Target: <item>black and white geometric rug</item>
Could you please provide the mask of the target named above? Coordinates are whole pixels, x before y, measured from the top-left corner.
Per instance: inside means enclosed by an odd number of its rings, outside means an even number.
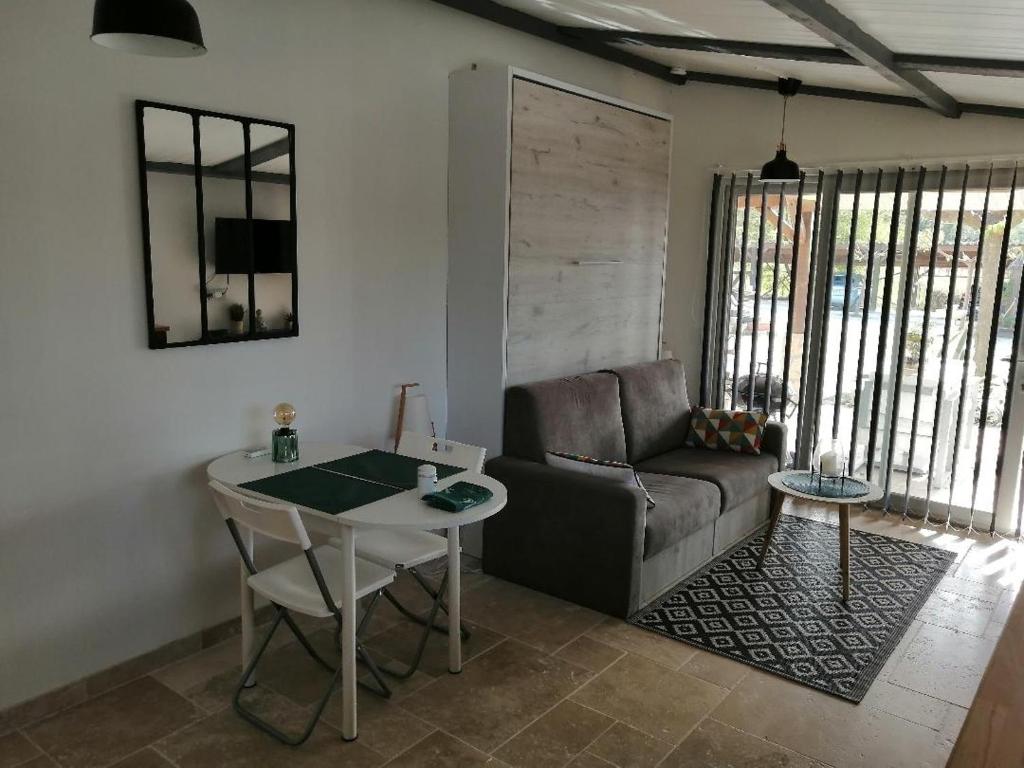
[[[762,570],[756,567],[765,531],[746,540],[630,618],[629,623],[858,703],[920,609],[955,558],[956,554],[928,546],[851,529],[851,581],[849,602],[842,602],[838,526],[783,514]]]

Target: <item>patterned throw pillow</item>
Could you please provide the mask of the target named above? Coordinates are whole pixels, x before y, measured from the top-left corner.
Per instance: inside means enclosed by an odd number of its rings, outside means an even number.
[[[601,477],[639,488],[643,491],[649,509],[655,507],[655,503],[641,481],[634,468],[630,464],[611,460],[604,460],[582,455],[560,452],[546,452],[546,461],[548,465]]]
[[[696,407],[692,408],[689,432],[685,443],[690,446],[714,450],[723,450],[756,455],[760,454],[764,430],[768,417],[767,413],[761,412],[722,410]]]

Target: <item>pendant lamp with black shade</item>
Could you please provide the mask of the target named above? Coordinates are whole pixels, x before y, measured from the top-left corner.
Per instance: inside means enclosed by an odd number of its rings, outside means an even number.
[[[95,0],[92,39],[99,45],[136,54],[163,57],[192,57],[206,53],[198,16],[191,4],[186,0]]]
[[[783,105],[781,137],[775,157],[763,165],[759,179],[762,183],[779,182],[798,182],[800,177],[800,169],[797,163],[787,157],[785,141],[785,131],[786,109],[789,98],[797,93],[801,84],[800,79],[790,78],[780,78],[778,82],[778,91],[783,97]]]

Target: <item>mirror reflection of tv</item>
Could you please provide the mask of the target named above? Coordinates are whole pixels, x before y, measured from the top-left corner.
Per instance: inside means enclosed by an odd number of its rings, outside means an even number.
[[[252,227],[254,246],[254,273],[292,273],[294,260],[292,253],[292,226],[291,221],[252,219]],[[224,218],[217,217],[215,224],[215,261],[217,274],[249,274],[249,227],[246,219]]]

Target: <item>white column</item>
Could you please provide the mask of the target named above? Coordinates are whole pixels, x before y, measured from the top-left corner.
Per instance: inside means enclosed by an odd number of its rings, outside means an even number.
[[[461,560],[459,527],[452,527],[447,530],[448,554],[448,577],[447,596],[449,620],[448,625],[449,651],[449,671],[454,674],[462,672],[461,633]]]

